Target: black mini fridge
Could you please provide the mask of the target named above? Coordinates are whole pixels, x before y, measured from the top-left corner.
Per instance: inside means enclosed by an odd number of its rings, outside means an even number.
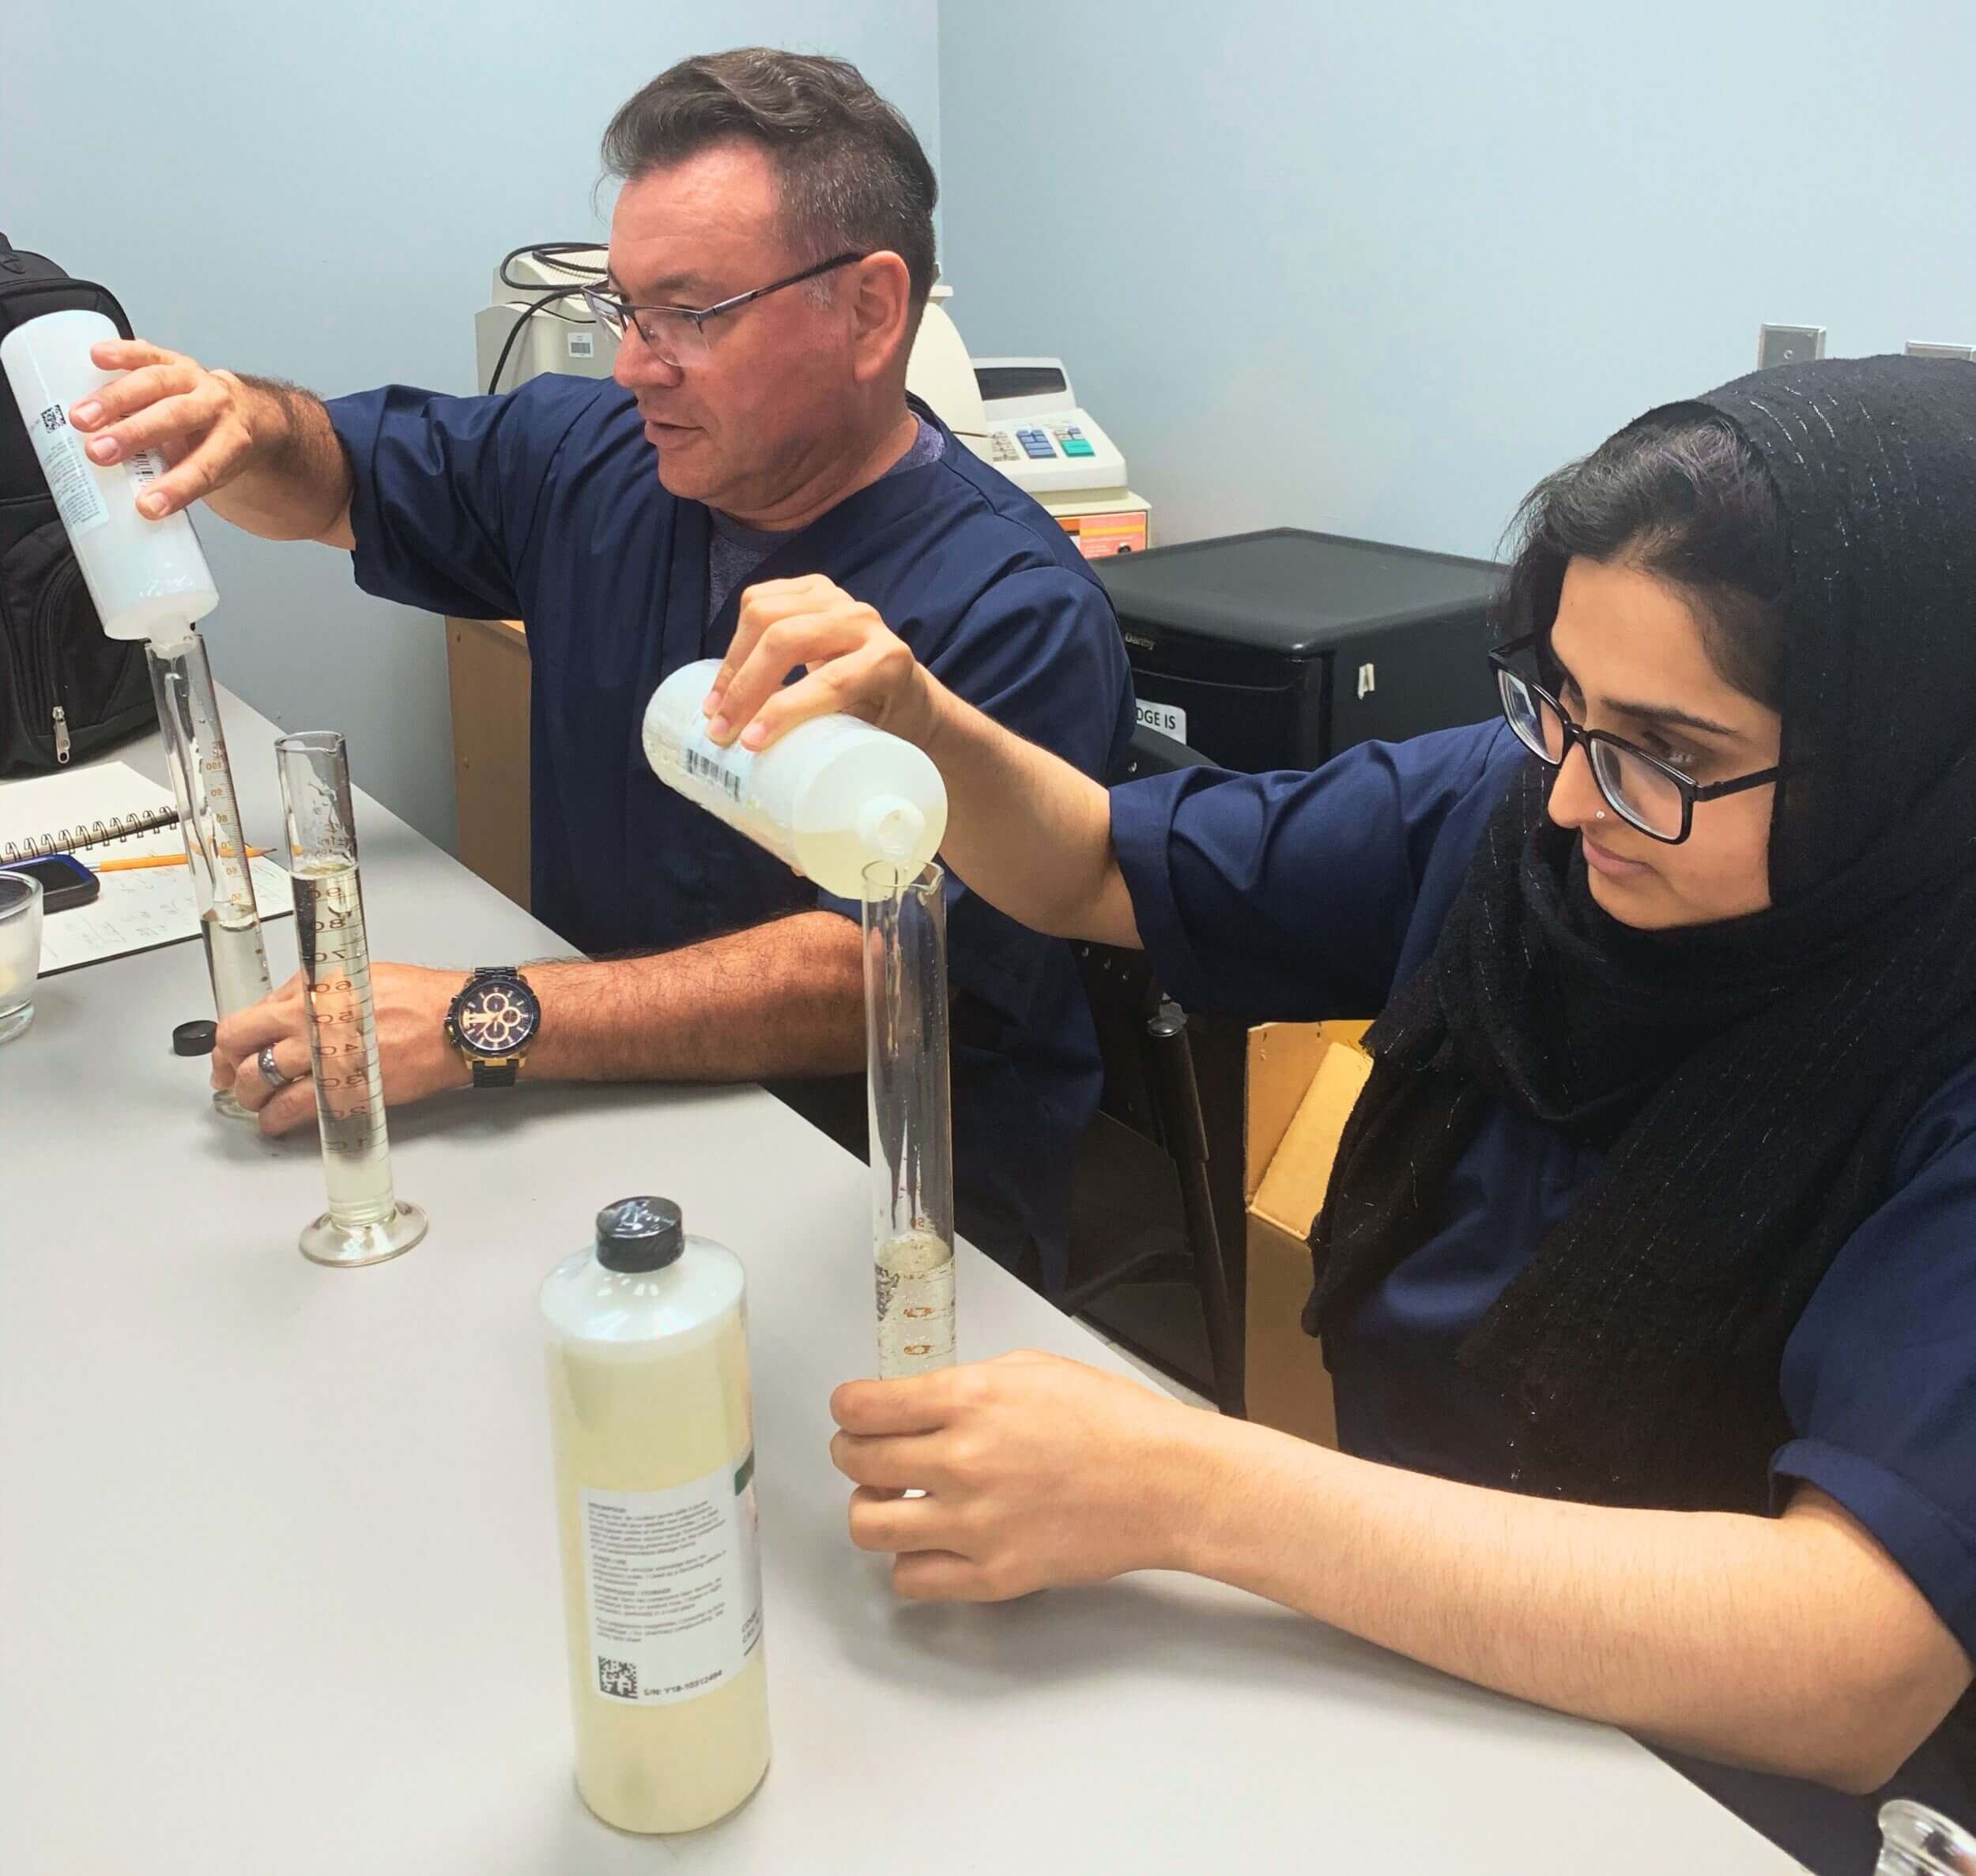
[[[1500,708],[1486,656],[1491,641],[1488,608],[1504,571],[1496,563],[1286,527],[1094,560],[1111,596],[1128,650],[1142,723],[1176,738],[1222,767],[1247,771],[1314,768],[1342,750],[1371,740],[1393,740],[1493,717]]]

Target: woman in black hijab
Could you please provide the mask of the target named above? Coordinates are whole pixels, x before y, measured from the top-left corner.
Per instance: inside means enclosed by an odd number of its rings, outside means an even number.
[[[1189,772],[1105,793],[956,703],[854,601],[791,584],[752,595],[709,711],[756,746],[817,709],[851,707],[929,748],[950,788],[947,861],[973,890],[1037,929],[1143,947],[1182,1004],[1264,1018],[1374,1014],[1372,1075],[1348,1125],[1314,1244],[1310,1309],[1337,1388],[1341,1454],[1177,1407],[1077,1365],[1020,1357],[906,1383],[851,1384],[835,1401],[857,1543],[894,1553],[903,1594],[982,1599],[1159,1565],[1218,1577],[1496,1688],[1623,1725],[1665,1749],[1820,1867],[1865,1867],[1875,1840],[1869,1809],[1833,1795],[1895,1790],[1976,1819],[1970,1656],[1976,1649],[1976,366],[1890,358],[1786,367],[1648,414],[1533,495],[1503,604],[1502,722],[1348,753],[1311,777]]]

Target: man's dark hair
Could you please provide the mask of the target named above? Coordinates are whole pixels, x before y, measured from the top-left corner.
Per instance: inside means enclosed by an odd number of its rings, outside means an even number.
[[[748,47],[681,61],[650,82],[618,110],[604,134],[601,154],[607,172],[628,183],[733,138],[746,139],[766,150],[777,165],[784,228],[801,259],[814,262],[846,251],[897,252],[907,265],[915,313],[926,302],[936,273],[933,215],[938,185],[911,126],[847,61]]]

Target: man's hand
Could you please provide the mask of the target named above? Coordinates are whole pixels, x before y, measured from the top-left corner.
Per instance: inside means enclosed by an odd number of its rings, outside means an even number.
[[[216,1089],[231,1088],[243,1106],[256,1113],[262,1134],[277,1136],[307,1123],[315,1113],[303,980],[299,972],[267,1000],[221,1022],[212,1061],[212,1083]],[[471,1085],[471,1073],[444,1035],[444,1020],[452,1000],[467,981],[467,974],[379,963],[371,966],[371,981],[385,1099],[389,1106],[405,1105],[443,1090]],[[297,1079],[278,1089],[270,1088],[257,1064],[258,1051],[271,1044],[276,1069]]]
[[[162,518],[204,499],[224,519],[267,539],[315,541],[348,550],[355,545],[350,523],[351,471],[326,410],[318,399],[291,385],[214,370],[142,339],[115,339],[92,346],[91,360],[100,369],[123,374],[73,405],[68,417],[92,461],[108,466],[148,448],[162,454],[168,470],[145,488],[136,507],[148,518]]]
[[[171,469],[147,489],[137,505],[144,514],[154,519],[183,509],[236,479],[253,452],[255,394],[232,373],[209,370],[195,361],[141,339],[101,341],[92,348],[92,361],[100,368],[125,374],[78,403],[68,413],[71,426],[85,438],[85,454],[97,465],[112,465],[147,448],[160,450]]]
[[[1175,1567],[1179,1548],[1161,1486],[1175,1455],[1211,1417],[1124,1378],[1054,1356],[1025,1351],[904,1381],[849,1382],[832,1395],[832,1461],[858,1485],[849,1512],[852,1541],[861,1549],[896,1553],[892,1584],[901,1596],[920,1599],[1000,1600],[1046,1587],[1095,1582],[1137,1569]]]

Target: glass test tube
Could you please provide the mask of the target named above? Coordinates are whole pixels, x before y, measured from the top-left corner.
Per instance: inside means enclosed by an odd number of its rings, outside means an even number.
[[[247,857],[206,648],[198,633],[188,631],[181,641],[148,643],[146,661],[200,917],[200,928],[217,1016],[221,1019],[257,1004],[270,994],[270,980]],[[228,1117],[252,1121],[228,1089],[213,1094],[213,1106]]]
[[[428,1220],[418,1207],[398,1200],[391,1178],[349,780],[343,738],[334,732],[310,732],[279,738],[276,744],[291,860],[292,881],[329,1209],[300,1234],[304,1254],[326,1264],[358,1265],[381,1261],[410,1249],[424,1236]]]
[[[864,869],[863,929],[869,1132],[879,1372],[887,1380],[949,1366],[955,1361],[953,1228],[948,995],[942,868],[932,864],[914,876],[881,861]]]

